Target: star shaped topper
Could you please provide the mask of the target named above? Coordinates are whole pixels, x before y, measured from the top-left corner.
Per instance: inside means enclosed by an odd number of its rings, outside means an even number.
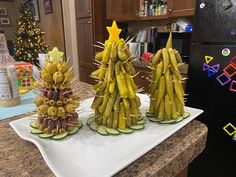
[[[112,26],[110,27],[106,27],[109,33],[109,37],[108,41],[113,42],[111,41],[116,41],[116,43],[119,39],[119,34],[121,33],[121,29],[118,28],[116,22],[117,21],[113,21]]]
[[[48,52],[49,58],[50,56],[50,61],[62,61],[63,58],[62,58],[64,54],[64,53],[59,51],[57,47],[54,47],[53,50]]]

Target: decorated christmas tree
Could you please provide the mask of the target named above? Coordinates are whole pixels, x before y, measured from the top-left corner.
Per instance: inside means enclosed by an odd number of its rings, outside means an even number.
[[[131,133],[135,130],[139,130],[144,128],[145,121],[142,118],[141,113],[139,109],[141,103],[139,98],[136,94],[138,90],[133,78],[137,74],[133,66],[132,67],[132,62],[134,59],[129,50],[127,42],[123,39],[119,39],[119,35],[122,30],[117,27],[116,22],[113,22],[112,27],[107,27],[109,34],[109,39],[103,44],[99,42],[99,43],[104,49],[103,51],[96,54],[95,59],[99,66],[99,69],[93,72],[91,76],[99,82],[94,86],[97,92],[93,102],[91,108],[95,110],[95,114],[88,119],[87,123],[91,129],[97,132],[102,135],[117,135],[121,133]]]
[[[69,69],[67,62],[63,61],[63,52],[59,52],[57,48],[54,48],[52,52],[48,52],[50,58],[46,60],[45,68],[43,67],[40,73],[41,79],[37,88],[34,88],[40,92],[39,96],[35,99],[35,103],[37,107],[37,120],[32,121],[29,125],[33,128],[31,131],[32,134],[37,134],[41,138],[50,138],[55,140],[59,140],[64,138],[70,135],[77,133],[83,125],[82,121],[79,119],[79,115],[75,110],[79,105],[79,101],[78,92],[77,88],[79,86],[72,83],[76,82],[76,77],[73,78],[72,68]]]
[[[15,56],[14,57],[16,61],[22,61],[29,62],[37,66],[39,66],[38,53],[44,53],[48,51],[48,47],[45,42],[42,36],[46,33],[40,30],[39,24],[35,21],[29,8],[29,0],[23,0],[23,1],[19,8],[20,17],[17,21],[17,30],[16,37],[14,43]]]
[[[147,112],[147,115],[150,119],[150,121],[162,123],[175,123],[179,122],[185,118],[187,118],[190,114],[184,110],[184,98],[185,94],[182,85],[182,81],[184,80],[181,75],[178,66],[182,64],[182,59],[178,51],[172,48],[172,34],[171,32],[165,48],[158,50],[152,61],[150,65],[152,70],[152,79],[149,92],[150,99],[150,103],[149,112]]]

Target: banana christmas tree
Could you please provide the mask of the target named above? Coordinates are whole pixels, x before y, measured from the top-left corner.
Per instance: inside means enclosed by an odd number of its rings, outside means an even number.
[[[70,135],[77,133],[82,126],[82,122],[78,119],[78,115],[75,110],[79,105],[79,97],[75,94],[76,90],[72,90],[73,77],[73,72],[68,67],[67,62],[63,61],[63,52],[59,52],[57,48],[54,48],[52,52],[48,52],[49,56],[46,62],[45,68],[42,68],[40,75],[41,75],[41,79],[39,82],[37,90],[42,93],[35,99],[35,103],[37,107],[37,114],[38,112],[37,120],[31,122],[30,125],[33,129],[31,131],[32,134],[37,134],[41,138],[50,138],[56,140],[62,139]]]
[[[126,42],[124,39],[120,39],[119,36],[121,29],[117,28],[116,22],[114,21],[111,27],[107,27],[109,34],[109,38],[104,44],[99,42],[100,45],[102,45],[103,51],[96,54],[95,59],[99,66],[99,69],[93,72],[91,76],[99,82],[93,87],[96,89],[96,95],[92,104],[91,108],[95,110],[95,114],[88,119],[87,123],[91,129],[97,132],[102,135],[117,135],[121,133],[131,133],[135,130],[143,129],[145,122],[142,118],[139,108],[140,106],[140,100],[136,93],[138,89],[134,82],[133,78],[136,74],[135,70],[131,63],[134,59],[131,54],[129,50]]]
[[[149,112],[147,112],[147,115],[150,119],[150,121],[164,123],[175,123],[180,121],[189,116],[189,113],[184,111],[184,96],[185,94],[181,83],[183,79],[178,68],[178,64],[182,64],[182,59],[178,51],[172,48],[172,34],[171,32],[165,48],[158,50],[151,63],[152,75],[152,79],[149,92],[150,99],[150,103]]]

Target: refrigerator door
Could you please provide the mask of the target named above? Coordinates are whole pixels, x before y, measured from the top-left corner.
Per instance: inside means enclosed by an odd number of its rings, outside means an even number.
[[[195,22],[193,32],[193,38],[192,38],[194,42],[236,42],[236,14],[235,16],[236,8],[236,0],[197,0],[196,3],[195,18]]]
[[[231,174],[234,175],[233,171],[235,162],[232,162],[236,160],[236,142],[232,140],[232,136],[228,135],[223,129],[223,127],[230,123],[236,127],[236,108],[235,110],[236,102],[236,56],[236,46],[210,45],[202,45],[197,43],[192,45],[189,67],[189,79],[187,85],[187,93],[189,93],[188,101],[186,105],[188,106],[200,108],[204,110],[203,116],[199,117],[199,120],[207,125],[208,129],[208,139],[206,148],[200,160],[198,159],[197,165],[199,169],[196,170],[199,176],[206,177],[202,174],[209,174],[206,176],[215,176],[212,174],[218,174],[218,176],[224,176],[231,177]],[[236,130],[228,128],[231,133]]]

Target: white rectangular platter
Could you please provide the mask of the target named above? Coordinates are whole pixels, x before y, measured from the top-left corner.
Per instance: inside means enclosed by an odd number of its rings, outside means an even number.
[[[39,150],[48,166],[56,176],[61,177],[81,176],[82,177],[107,177],[113,175],[146,153],[183,127],[203,112],[204,111],[195,108],[185,107],[185,111],[190,113],[191,116],[176,124],[169,124],[171,125],[152,123],[146,119],[146,128],[128,135],[110,136],[102,136],[90,130],[86,124],[86,120],[93,110],[89,108],[94,98],[89,98],[91,99],[84,100],[78,110],[80,113],[80,119],[83,121],[84,125],[80,132],[61,141],[45,140],[34,135],[30,134],[30,128],[29,123],[35,118],[27,117],[10,122],[11,126],[22,139],[29,141],[35,144]],[[138,95],[141,99],[141,111],[144,117],[149,105],[149,100],[148,95],[140,94]]]

